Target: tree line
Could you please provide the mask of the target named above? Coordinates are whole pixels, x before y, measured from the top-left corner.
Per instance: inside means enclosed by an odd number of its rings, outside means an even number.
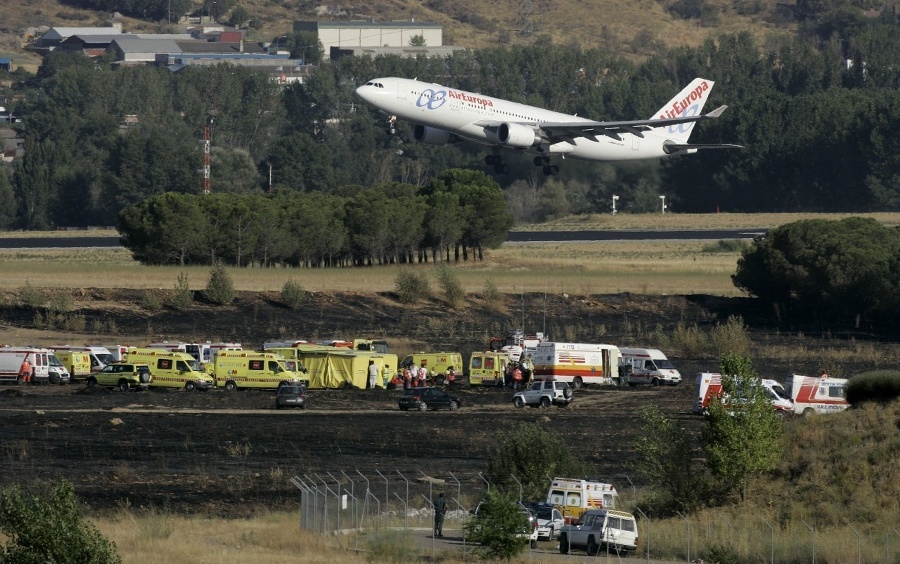
[[[823,0],[804,4],[802,28],[796,37],[761,43],[748,34],[723,35],[696,46],[662,51],[639,63],[596,49],[580,49],[537,40],[534,45],[462,51],[446,58],[350,57],[321,63],[303,83],[282,87],[257,70],[227,65],[171,71],[156,67],[112,68],[107,61],[93,62],[77,54],[51,53],[34,76],[17,75],[15,88],[26,100],[12,109],[24,122],[16,124],[25,140],[25,155],[0,176],[0,228],[42,229],[115,223],[119,210],[166,191],[192,195],[202,191],[203,129],[210,127],[213,193],[258,194],[272,190],[333,194],[399,183],[424,186],[448,168],[488,171],[483,148],[463,143],[434,146],[413,142],[411,126],[401,123],[396,136],[385,135],[384,118],[355,97],[355,87],[376,76],[407,76],[600,120],[646,118],[695,76],[716,81],[709,104],[731,106],[722,118],[697,125],[694,142],[737,142],[748,148],[636,163],[562,162],[562,174],[547,180],[525,155],[509,154],[512,173],[496,177],[516,221],[537,221],[572,213],[608,212],[613,193],[622,212],[656,211],[661,194],[675,212],[848,211],[890,211],[900,209],[900,141],[894,133],[900,122],[900,38],[896,13],[889,6],[876,18],[863,17],[860,8]],[[286,42],[309,55],[307,36]]]
[[[482,259],[484,249],[499,246],[506,238],[513,219],[506,209],[501,188],[490,178],[478,171],[448,170],[423,187],[396,183],[371,189],[359,187],[353,194],[339,195],[317,192],[279,191],[273,194],[219,194],[205,195],[169,193],[150,197],[121,211],[119,227],[125,245],[137,260],[145,264],[214,264],[271,266],[275,264],[310,267],[343,266]]]

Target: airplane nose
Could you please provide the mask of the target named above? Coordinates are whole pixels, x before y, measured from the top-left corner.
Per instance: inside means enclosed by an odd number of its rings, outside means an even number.
[[[356,94],[365,101],[370,101],[371,87],[364,85],[356,88]]]

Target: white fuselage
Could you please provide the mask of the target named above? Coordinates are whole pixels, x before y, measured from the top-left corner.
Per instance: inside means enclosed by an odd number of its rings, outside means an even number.
[[[359,88],[357,92],[366,102],[384,113],[415,124],[448,131],[465,140],[501,148],[510,148],[497,139],[497,125],[503,123],[518,124],[538,127],[543,123],[583,123],[584,118],[429,83],[407,79],[387,78]],[[516,150],[542,154],[552,154],[592,161],[609,161],[632,160],[663,157],[668,154],[663,149],[667,127],[642,132],[643,137],[629,133],[621,133],[618,139],[604,135],[581,137],[550,143],[537,137],[533,146]]]

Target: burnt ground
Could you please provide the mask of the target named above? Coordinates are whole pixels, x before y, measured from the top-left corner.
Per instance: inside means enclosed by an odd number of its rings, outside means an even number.
[[[624,491],[638,429],[637,409],[654,403],[695,432],[702,421],[690,414],[694,372],[716,369],[714,358],[672,358],[688,382],[671,389],[591,387],[577,392],[570,408],[515,409],[508,390],[461,388],[462,409],[457,412],[400,412],[396,405],[397,391],[332,390],[310,391],[306,410],[275,411],[272,392],[87,391],[82,384],[66,386],[0,386],[0,484],[36,485],[64,478],[74,483],[83,502],[99,511],[127,507],[164,508],[178,512],[244,516],[260,508],[296,508],[300,495],[289,479],[295,475],[351,475],[361,485],[367,476],[376,492],[385,484],[376,470],[390,476],[390,490],[400,492],[405,485],[398,471],[416,486],[415,478],[427,475],[448,479],[451,472],[468,492],[481,491],[487,456],[499,432],[514,430],[519,423],[536,422],[560,434],[575,452],[596,468],[596,476],[611,481]],[[401,355],[415,349],[470,351],[483,348],[489,337],[521,324],[521,300],[510,298],[509,308],[474,300],[455,311],[436,301],[411,307],[397,303],[391,295],[312,294],[297,312],[280,305],[275,294],[241,294],[234,305],[222,309],[200,302],[190,311],[164,310],[150,315],[140,308],[141,292],[126,290],[85,290],[75,292],[75,305],[87,320],[101,319],[117,333],[102,339],[131,343],[160,339],[239,340],[247,347],[276,338],[381,337],[403,344],[395,350]],[[697,297],[623,295],[583,297],[526,295],[526,327],[542,327],[558,340],[623,343],[655,330],[670,331],[679,323],[708,326],[737,312],[749,320],[760,319],[746,300]],[[802,343],[808,353],[824,343],[812,336],[793,337],[757,322],[752,331],[757,342]],[[14,327],[34,327],[35,311],[8,305],[0,310],[0,323]],[[793,371],[810,373],[818,368],[814,357],[786,364],[755,365],[760,372],[783,376]],[[48,342],[66,339],[64,331],[47,331]]]

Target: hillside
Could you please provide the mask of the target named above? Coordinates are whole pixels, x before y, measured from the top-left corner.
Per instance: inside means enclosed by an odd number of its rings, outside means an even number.
[[[701,3],[705,8],[701,17],[685,20],[665,9],[676,3],[671,0],[635,3],[624,0],[600,0],[589,2],[577,0],[457,0],[452,2],[440,0],[378,0],[343,3],[338,7],[303,1],[295,3],[270,0],[260,0],[244,5],[261,24],[260,29],[250,30],[250,38],[269,42],[273,37],[290,32],[293,21],[298,19],[373,20],[394,20],[413,19],[444,24],[444,42],[476,48],[506,43],[525,44],[548,38],[552,43],[602,48],[633,58],[650,55],[663,47],[700,44],[704,39],[724,33],[749,31],[759,38],[790,33],[792,28],[777,9],[775,0],[759,0],[753,9],[727,0],[707,0]],[[15,0],[0,0],[0,57],[12,56],[15,62],[34,70],[41,59],[21,49],[40,26],[80,26],[101,25],[111,15],[72,8],[54,0],[32,0],[26,3]],[[164,30],[166,22],[154,23],[124,18],[123,23],[125,30],[151,32]]]

